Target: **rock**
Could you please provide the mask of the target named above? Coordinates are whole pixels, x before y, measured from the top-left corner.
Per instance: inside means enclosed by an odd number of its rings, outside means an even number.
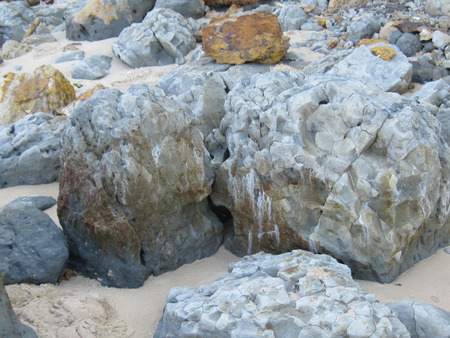
[[[330,0],[328,6],[328,12],[331,13],[335,13],[341,10],[353,8],[359,8],[367,6],[367,4],[371,1],[369,0]]]
[[[426,337],[445,338],[450,336],[450,313],[438,307],[429,304],[417,302],[410,300],[403,300],[401,301],[393,302],[386,305],[397,314],[399,319],[406,327],[410,333],[412,338]]]
[[[65,30],[64,12],[71,9],[76,3],[70,2],[60,2],[57,4],[49,6],[50,2],[46,1],[32,8],[33,13],[35,13],[36,17],[39,18],[41,24],[45,24],[45,25],[54,29],[64,28]]]
[[[96,80],[104,77],[109,74],[109,69],[111,68],[111,64],[112,58],[108,56],[102,55],[92,55],[74,64],[72,68],[71,74],[74,79]]]
[[[156,0],[155,7],[153,8],[163,8],[170,9],[180,14],[185,17],[189,17],[197,19],[203,17],[205,10],[204,6],[204,1],[202,0]]]
[[[354,43],[356,43],[360,40],[364,38],[372,38],[373,35],[380,30],[381,26],[381,20],[379,16],[365,15],[367,16],[363,16],[358,20],[354,21],[349,24],[347,28],[347,32],[349,35],[348,40]]]
[[[432,41],[435,47],[440,49],[443,50],[450,44],[450,35],[444,33],[438,30],[436,30],[433,34]]]
[[[423,55],[418,57],[416,61],[411,61],[413,68],[412,78],[412,82],[423,84],[427,82],[434,81],[450,75],[450,72],[443,67],[437,65],[433,58],[429,55]]]
[[[386,61],[391,61],[396,55],[396,54],[395,50],[390,47],[386,45],[387,46],[377,46],[370,48],[371,52],[378,57]]]
[[[447,0],[426,0],[425,9],[425,11],[429,14],[433,16],[442,16],[444,15],[449,16],[450,14],[450,2]]]
[[[55,117],[50,114],[44,113],[37,113],[28,115],[12,125],[0,126],[0,188],[28,184],[41,184],[54,182],[58,180],[60,169],[60,141],[65,122],[65,117]]]
[[[33,22],[35,18],[35,14],[33,12],[24,2],[20,1],[8,3],[2,2],[0,4],[0,46],[2,46],[5,41],[10,40],[14,40],[20,42],[24,36],[28,28]]]
[[[106,89],[98,92],[85,102],[80,103],[70,117],[62,137],[62,170],[60,178],[60,192],[58,200],[58,216],[68,238],[73,269],[99,280],[102,284],[117,287],[139,287],[151,273],[158,275],[216,252],[222,240],[222,227],[217,218],[208,208],[207,197],[210,193],[213,177],[209,154],[203,144],[203,136],[192,123],[191,116],[167,97],[161,89],[145,85],[136,85],[123,94],[116,90]]]
[[[4,276],[0,271],[0,337],[5,337],[14,338],[18,337],[23,338],[36,338],[38,337],[34,330],[31,328],[22,324],[12,308],[8,295],[4,287]]]
[[[51,204],[47,199],[51,199],[53,204],[57,202],[51,198],[35,198],[22,199],[14,201],[0,209],[0,271],[4,274],[5,284],[24,283],[56,283],[65,270],[66,262],[68,258],[68,250],[66,241],[62,230],[54,223],[50,217],[39,209]]]
[[[304,67],[303,70],[305,74],[310,74],[325,73],[329,71],[335,65],[341,61],[350,54],[352,53],[352,50],[343,50],[341,51],[337,51],[335,52],[313,61]]]
[[[281,27],[283,31],[296,30],[300,30],[301,26],[308,21],[308,16],[303,9],[296,5],[287,5],[283,7],[277,7],[274,12],[278,17],[279,22]]]
[[[408,90],[412,75],[412,66],[405,55],[394,45],[381,43],[371,47],[367,47],[363,45],[356,49],[341,61],[332,67],[327,73],[330,74],[352,74],[352,77],[358,77],[372,82],[376,84],[385,91],[402,93]],[[389,61],[384,60],[376,56],[371,50],[375,47],[383,47],[388,46],[396,52],[396,55]]]
[[[445,141],[450,145],[450,111],[448,112],[446,112],[439,114],[436,115],[437,120],[440,122],[442,131],[441,133]]]
[[[289,38],[283,34],[276,15],[270,13],[264,12],[245,15],[232,15],[222,20],[212,22],[211,24],[203,28],[203,38],[202,43],[204,52],[213,58],[217,63],[240,64],[247,62],[254,62],[268,64],[276,63],[280,61],[289,47]]]
[[[262,0],[205,0],[205,4],[208,6],[213,7],[220,7],[229,6],[233,4],[236,5],[240,6],[247,5],[256,5],[262,2]]]
[[[404,33],[399,37],[395,43],[396,46],[408,57],[414,56],[414,55],[422,50],[422,44],[420,41],[418,36],[414,34],[410,33]]]
[[[65,12],[66,31],[66,35],[68,39],[77,41],[81,40],[94,41],[118,36],[123,29],[136,22],[141,22],[146,15],[154,6],[155,0],[144,1],[124,0],[83,0],[74,8]]]
[[[44,65],[35,69],[33,73],[25,73],[21,74],[9,73],[5,75],[0,88],[0,125],[3,125],[15,122],[28,114],[38,112],[46,112],[56,115],[60,109],[75,99],[75,91],[72,85],[64,76],[61,72],[49,65]]]
[[[2,53],[1,55],[4,60],[12,59],[20,56],[24,55],[32,50],[31,46],[27,44],[18,42],[14,40],[8,40],[3,44],[2,49]]]
[[[414,93],[410,98],[413,100],[415,100],[421,104],[433,105],[434,106],[439,107],[440,105],[448,95],[450,91],[450,84],[444,80],[440,79],[435,81],[426,83],[420,90]]]
[[[176,63],[184,63],[184,56],[196,47],[196,41],[190,30],[188,22],[179,14],[169,9],[155,9],[148,14],[140,24],[134,24],[124,29],[120,34],[117,41],[112,44],[112,49],[115,55],[131,67],[135,68]]]
[[[229,273],[219,278],[211,284],[199,288],[185,287],[172,288],[169,292],[163,316],[159,322],[154,337],[266,337],[408,337],[408,332],[405,327],[386,306],[378,302],[374,296],[364,292],[352,278],[350,270],[327,255],[316,255],[300,250],[290,252],[276,256],[264,253],[246,257],[240,261],[229,265]]]
[[[66,62],[79,60],[83,60],[84,58],[84,51],[80,51],[71,51],[63,53],[55,62],[56,63],[61,63]]]
[[[305,79],[297,72],[272,72],[248,77],[242,77],[229,93],[225,105],[226,113],[219,130],[213,132],[208,148],[218,168],[211,198],[215,205],[227,208],[233,216],[234,236],[226,245],[234,254],[243,255],[261,251],[277,253],[299,248],[329,254],[349,266],[357,278],[389,282],[420,259],[429,256],[440,247],[448,245],[450,234],[447,193],[449,189],[448,170],[450,150],[440,136],[439,124],[428,110],[396,94],[385,93],[369,82],[351,77],[318,74]]]

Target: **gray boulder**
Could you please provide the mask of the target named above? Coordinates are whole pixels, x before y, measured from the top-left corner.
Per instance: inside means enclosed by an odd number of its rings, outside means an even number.
[[[449,111],[439,114],[436,115],[437,120],[440,122],[441,126],[441,134],[445,141],[450,145],[450,109]]]
[[[37,335],[33,329],[21,323],[19,319],[15,313],[12,307],[7,293],[4,287],[4,278],[2,273],[0,271],[0,337],[9,338],[37,338]]]
[[[102,284],[117,287],[139,287],[150,274],[158,275],[216,252],[222,240],[222,226],[215,215],[208,209],[207,197],[210,193],[214,174],[211,167],[209,154],[203,144],[203,135],[193,123],[192,117],[165,94],[161,89],[145,85],[136,85],[123,94],[116,90],[107,89],[97,92],[88,100],[78,105],[67,122],[62,141],[62,167],[58,205],[58,216],[68,238],[71,255],[71,265],[74,269],[99,280]]]
[[[134,0],[104,0],[100,3],[96,0],[83,0],[77,2],[76,6],[65,11],[64,16],[66,24],[66,35],[68,39],[77,41],[81,40],[94,41],[118,36],[123,29],[136,22],[140,22],[154,6],[155,0],[142,1]]]
[[[381,43],[368,47],[363,45],[356,49],[349,55],[330,69],[326,74],[351,74],[352,77],[361,79],[372,82],[376,84],[385,91],[402,93],[408,90],[412,75],[412,66],[405,55],[394,45]],[[389,61],[383,60],[372,53],[371,48],[378,46],[388,46],[396,52],[396,56]]]
[[[132,25],[121,32],[117,41],[112,44],[112,49],[115,55],[131,67],[135,68],[176,63],[184,63],[184,56],[196,47],[196,41],[190,30],[188,22],[179,14],[169,9],[160,9],[152,10],[141,23]]]
[[[23,38],[26,32],[29,27],[34,21],[36,17],[33,12],[25,2],[21,1],[6,3],[8,2],[0,2],[0,46],[2,46],[5,41],[10,40],[14,40],[20,42]]]
[[[410,300],[401,300],[403,301],[393,302],[386,305],[397,314],[399,319],[406,327],[410,333],[412,338],[426,338],[430,337],[437,338],[446,338],[450,337],[450,313],[438,307],[428,304],[417,302]]]
[[[80,50],[78,51],[69,51],[64,53],[59,57],[55,60],[55,63],[61,63],[66,62],[79,60],[83,60],[84,58],[84,51]]]
[[[0,188],[25,184],[41,184],[54,182],[58,180],[60,168],[60,141],[65,122],[65,117],[56,117],[47,113],[36,113],[28,115],[15,123],[3,126],[0,126]]]
[[[275,253],[300,248],[331,255],[348,265],[358,278],[389,282],[416,262],[448,244],[450,239],[450,223],[448,219],[448,205],[450,149],[440,136],[439,124],[427,109],[396,94],[385,93],[377,87],[353,78],[338,76],[314,75],[306,79],[297,72],[274,72],[242,78],[229,93],[225,105],[226,113],[219,128],[210,135],[208,146],[218,168],[211,198],[215,205],[226,207],[232,213],[234,224],[234,236],[227,245],[235,254],[242,255],[263,251]]]
[[[111,68],[111,64],[112,58],[104,55],[92,55],[74,64],[71,72],[72,78],[77,79],[93,80],[100,79],[104,77],[109,74],[109,69]]]
[[[450,78],[449,77],[447,81],[442,79],[435,81],[429,82],[424,85],[416,92],[409,99],[415,100],[420,103],[423,104],[434,106],[437,108],[448,98],[450,90]]]
[[[67,244],[62,230],[56,225],[48,215],[41,211],[57,203],[52,197],[28,197],[30,198],[16,200],[0,209],[0,271],[4,274],[5,284],[24,283],[56,283],[65,270],[68,254]]]
[[[374,15],[369,13],[369,14],[363,16],[357,20],[353,21],[348,25],[347,29],[348,37],[348,41],[355,43],[359,41],[364,38],[372,38],[373,34],[379,32],[382,25],[382,20],[380,16]]]
[[[426,0],[425,11],[429,14],[435,16],[449,16],[450,14],[450,1],[446,0]]]
[[[395,44],[402,52],[402,53],[408,57],[414,56],[414,55],[422,50],[422,44],[419,39],[418,35],[417,35],[410,33],[404,33],[396,40]]]
[[[296,5],[288,5],[281,7],[277,7],[274,12],[278,17],[279,22],[281,27],[283,31],[296,30],[300,30],[301,26],[308,21],[309,17],[302,8]]]
[[[431,81],[435,81],[447,76],[450,75],[450,71],[441,66],[432,58],[430,54],[426,54],[418,57],[417,60],[411,62],[413,69],[412,78],[412,82],[423,84]]]
[[[190,17],[197,19],[203,17],[205,12],[205,6],[203,0],[156,0],[155,9],[159,8],[163,8],[170,9],[180,14],[186,18]]]
[[[306,337],[409,337],[408,331],[387,306],[378,302],[374,295],[366,294],[353,279],[349,268],[326,255],[317,255],[301,250],[296,250],[282,255],[273,255],[262,253],[246,257],[240,261],[229,265],[229,273],[219,278],[211,284],[199,288],[179,287],[170,290],[162,319],[158,324],[154,337]]]

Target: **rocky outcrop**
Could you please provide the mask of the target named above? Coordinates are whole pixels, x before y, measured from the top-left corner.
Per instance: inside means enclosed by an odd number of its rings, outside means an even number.
[[[56,69],[46,64],[35,69],[34,73],[23,73],[21,74],[9,73],[5,75],[0,88],[0,125],[3,125],[15,122],[28,114],[39,112],[45,112],[57,115],[59,110],[70,102],[75,99],[75,91],[71,83],[65,78],[63,74]]]
[[[276,256],[263,253],[247,257],[236,263],[230,264],[228,273],[211,284],[199,288],[185,287],[173,288],[169,293],[163,316],[159,323],[154,336],[159,337],[333,337],[409,337],[408,332],[405,327],[387,307],[376,300],[375,296],[365,293],[352,278],[350,270],[327,255],[317,255],[299,250]]]
[[[4,274],[5,284],[24,283],[56,283],[65,270],[68,253],[67,244],[63,232],[52,220],[48,215],[41,211],[53,206],[56,202],[52,197],[29,197],[15,200],[4,207],[0,209],[0,271]]]
[[[151,273],[157,275],[216,252],[222,240],[222,227],[215,215],[209,210],[206,198],[211,191],[213,175],[209,154],[203,144],[203,135],[193,126],[189,115],[165,95],[161,89],[144,85],[136,85],[123,94],[118,91],[106,89],[96,93],[87,101],[79,104],[68,121],[62,140],[62,167],[58,205],[58,216],[68,238],[71,252],[71,265],[76,270],[98,279],[102,284],[118,287],[139,287]]]
[[[217,63],[240,64],[247,62],[253,62],[271,64],[279,62],[283,57],[289,46],[289,38],[284,35],[281,28],[276,15],[265,12],[260,13],[246,14],[239,13],[226,17],[225,19],[214,21],[202,29],[202,43],[203,49],[207,55],[213,58]]]
[[[142,1],[128,0],[83,0],[74,8],[65,12],[66,32],[67,39],[79,41],[80,40],[95,41],[118,36],[123,29],[136,22],[141,22],[145,15],[154,8],[155,0]]]
[[[121,32],[117,41],[112,44],[112,49],[115,55],[131,67],[135,68],[176,63],[184,63],[184,56],[196,47],[196,40],[192,33],[189,23],[179,14],[169,9],[164,9],[160,8],[152,11],[147,15],[141,23],[132,25]]]
[[[8,295],[4,287],[4,280],[3,275],[0,271],[0,337],[19,338],[36,338],[38,337],[34,330],[29,327],[22,324],[12,308]]]
[[[61,148],[60,141],[66,118],[64,117],[54,117],[53,115],[45,113],[36,113],[25,117],[14,124],[4,126],[0,126],[0,188],[26,184],[41,184],[54,182],[58,180],[60,169],[60,161],[59,157]]]
[[[74,64],[72,68],[71,74],[74,79],[79,79],[94,80],[102,78],[109,74],[109,69],[111,68],[111,64],[112,58],[104,55],[92,55]]]
[[[153,8],[165,8],[170,9],[180,14],[186,18],[190,17],[197,19],[203,17],[205,10],[205,5],[203,0],[156,0],[155,7]]]
[[[443,338],[450,337],[450,313],[438,307],[428,304],[417,302],[410,300],[403,300],[401,301],[393,302],[386,305],[397,314],[399,319],[406,327],[410,333],[412,338],[428,337]]]
[[[0,46],[2,46],[5,41],[10,40],[21,41],[30,25],[32,24],[36,17],[32,10],[28,7],[26,3],[22,1],[8,3],[2,2],[0,4]]]
[[[242,78],[229,93],[225,105],[226,113],[219,130],[215,130],[209,139],[208,147],[214,156],[213,163],[218,166],[212,199],[215,204],[228,208],[233,216],[235,235],[226,245],[236,254],[243,255],[263,251],[275,253],[301,248],[332,255],[349,266],[358,278],[389,282],[417,261],[431,254],[438,248],[448,244],[450,237],[450,223],[448,219],[449,164],[450,150],[441,138],[439,124],[427,110],[399,96],[385,93],[377,87],[352,78],[318,75],[305,78],[297,72],[272,72]]]

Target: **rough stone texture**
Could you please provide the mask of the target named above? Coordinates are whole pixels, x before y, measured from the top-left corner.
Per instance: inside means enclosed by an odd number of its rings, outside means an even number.
[[[429,304],[417,302],[410,300],[401,300],[403,301],[393,302],[386,305],[397,314],[399,319],[406,327],[410,333],[412,338],[428,337],[441,338],[445,338],[450,337],[450,313],[438,307]]]
[[[34,330],[29,327],[22,324],[17,316],[14,312],[11,305],[8,295],[4,287],[4,278],[2,273],[0,271],[0,337],[11,338],[36,338],[38,337]]]
[[[83,60],[84,58],[84,51],[80,51],[82,50],[78,51],[69,51],[64,53],[59,57],[55,61],[55,63],[61,63],[66,62],[79,60]]]
[[[204,4],[204,0],[156,0],[155,8],[165,8],[170,9],[180,14],[185,17],[191,17],[197,19],[203,17],[205,11]]]
[[[240,6],[245,5],[254,5],[258,4],[262,2],[262,0],[205,0],[205,4],[212,7],[220,7],[229,6],[233,4]]]
[[[10,40],[14,40],[20,42],[24,36],[28,28],[33,22],[35,18],[35,15],[31,9],[27,6],[25,2],[18,1],[9,3],[1,2],[0,5],[0,46],[2,46],[5,41]]]
[[[450,145],[450,111],[439,114],[437,114],[436,119],[441,123],[442,135],[445,141]]]
[[[0,126],[0,188],[26,184],[41,184],[54,182],[58,179],[60,170],[60,141],[65,122],[65,117],[54,117],[53,115],[45,113],[35,113],[27,116],[12,125]]]
[[[109,69],[111,68],[111,64],[112,58],[104,55],[92,55],[74,64],[72,68],[71,74],[74,79],[96,80],[104,77],[109,74]]]
[[[5,284],[24,283],[56,283],[65,270],[65,266],[68,258],[68,250],[66,241],[62,230],[54,223],[50,217],[40,210],[57,203],[52,197],[30,197],[26,199],[20,199],[12,202],[0,209],[0,271],[4,274]]]
[[[281,27],[283,31],[296,30],[300,30],[301,26],[308,21],[309,17],[302,8],[296,5],[288,5],[281,7],[276,7],[274,12],[278,17],[279,22]]]
[[[2,49],[2,51],[1,55],[4,60],[11,59],[21,56],[27,53],[33,49],[30,45],[18,42],[14,40],[8,40],[3,44]]]
[[[217,63],[240,64],[247,62],[254,62],[270,64],[276,63],[280,61],[289,47],[289,38],[283,34],[277,16],[274,14],[264,12],[244,15],[232,15],[222,20],[215,21],[203,28],[203,36],[202,43],[205,53],[213,58]]]
[[[326,73],[331,74],[350,74],[354,77],[363,79],[374,83],[381,87],[384,91],[402,93],[408,90],[412,75],[412,67],[407,58],[395,45],[390,45],[381,43],[374,46],[368,47],[363,45],[356,49]],[[383,60],[372,53],[371,48],[377,46],[388,46],[396,52],[396,56],[389,61]]]
[[[443,50],[450,44],[450,35],[437,30],[433,34],[432,41],[435,47],[440,49]]]
[[[369,0],[330,0],[328,6],[327,11],[330,13],[335,13],[341,10],[353,8],[359,8],[364,7],[371,1]]]
[[[358,278],[388,282],[419,260],[431,254],[440,247],[448,245],[450,237],[449,206],[449,170],[450,150],[440,136],[440,128],[434,117],[425,109],[398,95],[383,92],[376,86],[367,84],[354,78],[320,75],[310,76],[306,82],[298,72],[273,72],[244,78],[229,92],[225,105],[226,113],[219,130],[215,130],[207,145],[214,157],[213,164],[218,167],[212,197],[215,205],[226,207],[233,216],[235,235],[225,245],[236,254],[241,255],[263,251],[277,253],[299,248],[332,255],[349,266]]]
[[[446,0],[427,0],[426,2],[425,9],[428,14],[435,16],[450,16],[450,1]]]
[[[132,25],[124,29],[120,34],[117,41],[112,44],[112,49],[115,55],[131,67],[135,68],[176,63],[184,63],[184,56],[196,47],[196,41],[190,29],[189,23],[179,14],[169,9],[164,9],[160,8],[152,11],[147,15],[141,23]]]
[[[163,316],[159,323],[154,336],[159,337],[313,337],[409,337],[405,327],[387,307],[376,300],[375,296],[365,293],[352,279],[350,270],[327,255],[317,255],[299,250],[291,252],[276,256],[263,253],[247,257],[240,261],[229,265],[229,273],[209,285],[198,288],[186,287],[173,288],[168,294]]]
[[[123,29],[136,22],[141,22],[146,15],[154,6],[156,0],[137,1],[139,0],[83,0],[74,8],[65,12],[66,31],[66,35],[68,39],[77,41],[82,40],[95,41],[118,36]]]
[[[403,34],[396,40],[395,45],[408,57],[414,56],[414,55],[422,50],[422,44],[419,39],[418,35],[417,35],[410,33],[406,33],[404,34]]]
[[[437,80],[450,75],[450,71],[449,71],[442,67],[436,64],[435,60],[429,55],[424,55],[419,57],[418,57],[416,61],[412,61],[411,63],[413,67],[412,82],[423,84],[428,82]]]
[[[61,108],[70,102],[75,99],[75,91],[71,83],[65,78],[63,74],[56,69],[46,64],[35,69],[34,73],[23,73],[18,75],[14,73],[9,73],[5,75],[0,88],[0,125],[3,125],[15,122],[28,114],[39,112],[44,112],[51,113],[56,115]]]
[[[348,25],[347,30],[349,35],[348,40],[354,43],[356,43],[364,38],[372,38],[373,34],[380,31],[381,25],[381,20],[379,16],[374,16],[370,14],[363,16],[358,20],[354,21]]]
[[[410,98],[417,101],[422,104],[431,105],[439,107],[443,101],[447,98],[450,92],[450,84],[443,79],[435,81],[426,83],[425,85],[421,87],[419,91],[415,92]]]
[[[206,197],[210,194],[213,177],[209,154],[203,144],[203,136],[193,124],[189,115],[165,95],[161,89],[145,85],[136,85],[123,94],[116,90],[106,89],[96,93],[88,100],[78,105],[67,124],[62,138],[62,170],[60,178],[60,193],[58,201],[58,216],[68,238],[71,251],[71,264],[76,270],[98,279],[102,284],[117,287],[139,287],[151,273],[157,275],[216,252],[222,240],[222,227],[217,218],[208,208]]]

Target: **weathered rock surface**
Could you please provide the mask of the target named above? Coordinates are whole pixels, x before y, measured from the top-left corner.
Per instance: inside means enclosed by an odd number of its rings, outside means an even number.
[[[229,6],[233,4],[240,6],[245,5],[254,5],[258,4],[262,2],[262,0],[205,0],[205,4],[209,6],[216,7],[220,7]]]
[[[442,102],[448,98],[450,91],[450,78],[447,78],[447,81],[442,79],[435,81],[429,82],[422,86],[418,91],[413,94],[410,98],[417,101],[422,104],[435,106],[436,108],[440,106]]]
[[[364,7],[371,1],[369,0],[330,0],[327,9],[329,13],[335,13],[339,11],[340,10],[354,8],[359,8]]]
[[[111,64],[112,58],[104,55],[92,55],[74,64],[72,68],[71,74],[74,79],[96,80],[104,77],[109,74],[109,69],[111,68]]]
[[[59,157],[61,148],[60,143],[61,137],[65,122],[65,117],[54,117],[53,115],[45,113],[36,113],[25,117],[14,124],[4,126],[0,126],[0,188],[26,184],[41,184],[54,182],[58,179],[60,170],[60,161]]]
[[[29,327],[22,324],[12,308],[8,295],[4,287],[4,280],[3,275],[0,271],[0,337],[16,338],[36,338],[38,337],[34,330]]]
[[[393,302],[386,305],[397,314],[399,319],[406,327],[410,333],[412,338],[428,337],[443,338],[450,337],[450,313],[438,307],[428,304],[417,302],[410,300],[401,300],[403,301]]]
[[[142,1],[128,0],[83,0],[73,9],[65,12],[66,32],[67,38],[71,40],[82,40],[95,41],[118,36],[123,29],[136,22],[140,22],[154,6],[155,0]]]
[[[207,55],[211,56],[217,63],[240,64],[247,62],[253,62],[271,64],[279,62],[283,57],[289,46],[289,38],[284,35],[281,28],[276,15],[265,12],[260,13],[248,14],[242,15],[238,13],[230,16],[222,20],[215,21],[203,28],[202,33],[203,37],[202,42],[203,49]]]
[[[135,68],[176,63],[184,63],[184,56],[196,47],[196,41],[190,29],[189,23],[179,14],[169,9],[160,8],[152,11],[147,15],[141,23],[132,25],[124,29],[120,34],[117,41],[112,44],[112,49],[115,55],[131,67]]]
[[[30,45],[18,42],[14,40],[6,40],[2,47],[2,51],[1,55],[4,60],[11,59],[21,56],[27,53],[33,49]]]
[[[450,75],[450,71],[437,64],[435,60],[429,55],[422,55],[417,58],[417,60],[411,62],[412,66],[413,66],[412,81],[418,83],[423,84],[427,82],[434,81],[447,76]]]
[[[409,337],[408,332],[405,327],[387,307],[376,300],[375,296],[365,293],[352,279],[350,270],[327,255],[315,255],[309,252],[297,250],[277,256],[263,253],[247,257],[240,261],[229,265],[229,273],[209,285],[198,288],[186,287],[173,288],[169,293],[163,316],[158,324],[155,337],[175,336],[180,337],[339,337]]]
[[[278,17],[279,22],[281,27],[283,31],[296,30],[300,30],[301,26],[308,21],[309,17],[302,8],[296,5],[288,5],[281,7],[277,7],[274,12]]]
[[[24,36],[28,28],[33,22],[35,18],[35,15],[32,10],[28,7],[26,3],[21,1],[8,3],[4,2],[0,2],[0,46],[2,46],[5,41],[10,40],[14,40],[20,42]]]
[[[381,27],[381,20],[380,16],[374,16],[369,13],[369,14],[363,16],[357,20],[350,23],[347,28],[348,35],[348,40],[354,43],[356,43],[364,38],[372,38],[373,34],[379,31]]]
[[[213,177],[209,154],[203,144],[203,135],[192,124],[192,117],[167,97],[161,89],[144,85],[136,85],[123,94],[116,90],[103,90],[95,94],[87,101],[79,104],[68,121],[62,140],[62,167],[58,205],[58,216],[68,238],[71,252],[71,264],[75,269],[100,280],[103,284],[118,287],[139,287],[151,273],[157,275],[216,252],[222,240],[222,227],[217,218],[208,208],[206,197],[210,194]]]
[[[24,283],[56,283],[65,270],[65,266],[68,258],[68,248],[63,232],[52,220],[48,215],[41,211],[57,203],[52,197],[30,197],[16,200],[0,209],[0,271],[4,274],[5,284]]]
[[[225,105],[226,114],[219,129],[211,135],[208,146],[214,157],[213,163],[218,166],[212,197],[214,204],[227,207],[233,216],[235,235],[226,245],[235,253],[241,255],[263,251],[275,253],[301,248],[332,255],[349,266],[358,278],[389,282],[417,261],[431,254],[440,247],[448,244],[450,237],[450,223],[448,219],[449,163],[450,151],[446,143],[441,140],[439,124],[428,111],[396,94],[389,94],[353,78],[318,75],[309,77],[306,82],[298,72],[273,72],[244,78],[229,92]]]
[[[84,51],[80,50],[81,51],[69,51],[64,53],[59,57],[55,61],[55,63],[61,63],[66,62],[79,60],[83,60],[84,58]]]
[[[444,15],[449,16],[450,14],[450,2],[447,0],[426,0],[426,4],[425,9],[428,14],[435,16],[442,16]]]
[[[65,78],[63,74],[56,69],[46,64],[35,69],[34,73],[23,73],[18,75],[14,73],[10,73],[6,74],[0,88],[0,125],[3,125],[15,122],[28,114],[39,112],[44,112],[51,113],[56,115],[60,109],[75,99],[75,91],[71,83]]]
[[[203,17],[205,10],[205,5],[203,0],[156,0],[155,9],[159,8],[163,8],[170,9],[180,14],[186,18],[191,17],[197,19]]]
[[[346,57],[326,73],[331,74],[351,74],[352,77],[359,78],[372,82],[376,84],[385,91],[403,93],[408,89],[411,81],[413,69],[406,56],[394,45],[380,43],[369,47],[363,45],[355,49],[351,54]],[[378,46],[388,46],[396,51],[396,55],[389,61],[384,60],[374,55],[372,49]]]

